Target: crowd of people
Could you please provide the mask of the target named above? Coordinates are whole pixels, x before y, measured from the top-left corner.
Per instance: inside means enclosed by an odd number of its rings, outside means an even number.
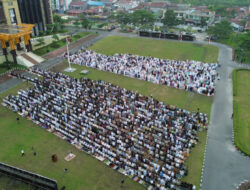
[[[180,180],[187,172],[184,162],[189,155],[191,148],[198,142],[197,133],[200,127],[207,125],[208,121],[207,115],[197,112],[195,113],[164,104],[156,100],[152,97],[146,97],[139,94],[103,81],[95,81],[85,78],[76,79],[57,72],[52,72],[34,69],[33,73],[40,75],[41,79],[28,77],[19,75],[17,77],[23,78],[33,83],[33,87],[26,90],[19,90],[16,96],[10,95],[3,99],[3,104],[19,114],[32,120],[43,127],[63,134],[69,142],[81,145],[84,150],[90,152],[93,156],[105,158],[118,168],[122,168],[126,175],[132,176],[136,176],[141,180],[161,190],[171,189],[175,189],[180,186]]]
[[[69,61],[75,64],[83,65],[89,67],[95,68],[100,70],[107,71],[135,78],[152,82],[158,84],[162,84],[184,90],[191,91],[202,94],[210,96],[214,96],[214,85],[217,74],[216,69],[218,65],[217,63],[213,64],[199,62],[197,61],[181,61],[142,56],[127,54],[116,54],[112,56],[105,55],[95,52],[91,50],[80,50],[80,51],[69,56]],[[68,58],[67,53],[63,53],[63,57]]]

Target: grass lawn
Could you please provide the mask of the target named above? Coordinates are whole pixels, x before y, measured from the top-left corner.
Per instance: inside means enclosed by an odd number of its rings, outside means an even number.
[[[161,58],[175,59],[182,60],[195,60],[205,62],[217,62],[218,54],[218,48],[214,46],[208,45],[202,45],[185,42],[185,43],[163,40],[159,40],[144,38],[132,38],[117,36],[112,36],[104,39],[96,43],[89,48],[103,54],[112,55],[116,53],[127,53],[136,54],[144,56],[151,56]]]
[[[113,170],[108,168],[102,163],[84,153],[79,151],[66,142],[56,137],[52,134],[38,127],[30,121],[21,117],[19,125],[15,120],[16,114],[0,105],[0,132],[1,136],[6,138],[0,138],[0,161],[25,169],[29,170],[54,179],[58,181],[59,187],[65,184],[67,189],[75,189],[116,190],[121,189],[120,185],[120,180],[125,177]],[[169,41],[138,38],[127,38],[115,36],[106,38],[89,48],[105,54],[124,53],[128,53],[144,55],[150,55],[155,57],[186,60],[189,59],[212,62],[217,62],[218,48],[211,46],[206,46],[194,45],[190,43],[181,43]],[[152,95],[155,98],[167,104],[169,104],[192,111],[197,111],[198,106],[201,112],[210,114],[212,101],[212,97],[203,96],[198,94],[184,91],[173,88],[123,76],[77,65],[72,66],[78,69],[72,73],[66,73],[71,76],[78,77],[84,77],[79,72],[84,69],[90,70],[90,74],[85,76],[94,80],[103,80],[131,90],[136,91],[146,96]],[[199,188],[206,137],[206,132],[199,132],[199,138],[200,142],[191,151],[192,153],[185,164],[189,167],[189,175],[182,180],[196,185],[197,189]],[[124,187],[122,189],[129,189],[134,190],[146,188],[130,180],[126,180]],[[71,149],[77,156],[73,161],[69,162],[64,161],[64,158]],[[14,88],[9,92],[2,94],[0,97],[4,97],[10,92],[14,93],[19,88],[27,88],[26,83]],[[50,162],[51,156],[54,153],[58,155],[59,161],[55,163]],[[38,153],[37,157],[33,157],[31,149],[32,145]],[[20,154],[22,147],[26,151],[26,156],[22,158]],[[69,168],[69,172],[64,175],[63,168]]]
[[[188,168],[188,175],[183,178],[182,181],[183,181],[196,185],[196,190],[200,189],[200,185],[202,166],[203,166],[204,154],[206,142],[207,133],[206,131],[198,132],[199,142],[192,150],[191,148],[191,153],[190,157],[186,160],[185,164]]]
[[[33,51],[33,53],[34,53],[40,56],[47,54],[49,52],[53,51],[62,47],[66,45],[66,38],[64,38],[62,39],[57,41],[50,44],[46,46],[44,46]],[[79,33],[71,37],[70,36],[71,42],[72,43],[80,39],[81,38],[85,37],[91,33],[92,32],[81,32],[83,33]]]
[[[242,69],[238,69],[240,70],[234,70],[233,75],[233,80],[234,102],[233,108],[234,116],[234,138],[236,146],[242,151],[250,156],[250,114],[249,110],[250,106],[250,71]]]
[[[206,113],[210,116],[210,112],[212,101],[212,97],[203,96],[198,94],[193,93],[184,91],[162,85],[159,85],[141,80],[131,78],[120,75],[118,75],[108,72],[100,71],[95,69],[77,65],[73,65],[73,67],[78,69],[72,73],[64,73],[77,78],[86,76],[79,73],[81,70],[86,69],[91,72],[85,77],[95,80],[103,80],[117,85],[123,88],[135,91],[137,90],[140,93],[146,96],[152,95],[155,98],[167,104],[175,105],[188,110],[197,111],[197,107],[199,107],[201,112]],[[199,143],[190,151],[192,152],[190,156],[187,160],[185,164],[189,169],[188,175],[182,180],[196,185],[197,189],[198,190],[200,185],[201,173],[203,163],[207,131],[203,131],[198,133]]]
[[[4,63],[0,63],[0,74],[3,73],[4,73],[9,70],[7,66],[7,62],[2,62]],[[26,67],[22,65],[12,63],[11,61],[10,63],[10,69],[17,68],[25,69]]]
[[[15,119],[17,114],[0,105],[0,133],[4,138],[0,138],[0,161],[25,169],[32,171],[57,180],[60,187],[63,185],[70,189],[83,189],[87,187],[89,189],[120,189],[120,181],[122,177],[119,173],[114,171],[90,156],[77,150],[73,146],[49,133],[26,119],[20,117],[20,122],[18,125]],[[87,76],[92,79],[100,79],[108,81],[114,77],[113,75],[118,77],[113,79],[113,83],[121,82],[120,86],[127,87],[124,81],[127,81],[127,85],[133,88],[138,88],[138,91],[148,95],[151,93],[156,98],[167,102],[167,99],[164,98],[163,94],[174,96],[170,91],[174,90],[176,96],[178,91],[177,89],[162,86],[158,86],[155,84],[105,72],[91,69],[91,73]],[[191,151],[192,153],[185,164],[189,169],[189,175],[182,180],[196,185],[198,190],[200,180],[206,137],[206,132],[199,132],[199,136],[200,142]],[[125,187],[122,189],[144,189],[144,187],[130,180],[126,180]],[[2,98],[9,94],[13,94],[20,88],[26,88],[28,87],[26,83],[22,83],[22,84],[1,95],[0,98]],[[63,159],[71,149],[78,156],[71,162],[67,162]],[[59,156],[59,161],[53,164],[50,160],[51,155],[55,153]],[[211,98],[207,97],[209,99],[207,107],[200,107],[205,112],[210,112]],[[77,77],[80,77],[79,72],[82,67],[75,65],[74,66],[79,67],[77,71],[71,74]],[[20,151],[23,147],[27,156],[22,158],[20,155]],[[33,157],[31,147],[33,146],[39,155]],[[63,172],[63,168],[69,168],[69,173],[65,174]],[[179,94],[183,95],[184,91],[179,90]],[[196,96],[204,97],[193,93],[193,98]],[[143,86],[139,88],[137,87],[143,84]],[[186,101],[195,101],[190,99]]]
[[[95,69],[78,65],[73,65],[73,67],[78,69],[72,73],[64,73],[71,76],[79,78],[80,77],[84,77],[85,75],[80,74],[80,71],[84,69],[91,71],[87,76],[87,77],[94,80],[103,80],[115,84],[119,86],[130,90],[137,91],[141,94],[147,96],[151,95],[157,99],[167,104],[174,105],[181,108],[191,111],[197,111],[198,106],[201,112],[207,113],[209,116],[212,102],[212,97],[205,96],[195,93],[189,92],[166,86],[167,85],[160,85],[145,81],[127,77],[122,75],[118,75],[113,73],[102,71]]]
[[[86,189],[91,190],[112,190],[127,189],[140,190],[145,189],[145,187],[129,179],[117,172],[109,168],[104,164],[75,148],[72,145],[39,127],[32,122],[24,118],[20,118],[20,123],[16,121],[17,114],[0,105],[0,132],[1,136],[0,141],[0,161],[24,169],[37,173],[56,180],[59,185],[59,189],[65,184],[66,189],[75,190],[82,190]],[[22,84],[0,95],[0,99],[9,94],[13,94],[20,88],[27,88],[27,83],[22,83]],[[69,162],[64,161],[64,157],[72,150],[75,155],[76,153],[76,158]],[[58,162],[54,164],[51,160],[51,154],[57,154],[58,158]],[[125,178],[125,182],[124,187],[120,188],[120,182],[122,178]],[[21,158],[21,149],[25,150],[25,156]],[[37,156],[33,156],[32,145],[37,153]],[[68,173],[64,173],[64,167],[69,169]],[[0,181],[0,188],[2,183]],[[17,190],[14,187],[13,190]]]

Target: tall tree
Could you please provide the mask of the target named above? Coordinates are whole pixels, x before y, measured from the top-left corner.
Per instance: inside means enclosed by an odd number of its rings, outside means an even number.
[[[250,31],[244,34],[240,35],[239,46],[245,50],[248,51],[250,51]]]
[[[147,24],[153,24],[155,20],[155,17],[153,13],[149,11],[141,9],[142,10],[138,10],[134,11],[134,13],[132,15],[132,22],[134,25],[138,24],[142,25]]]
[[[85,27],[86,31],[90,26],[91,24],[89,20],[83,15],[80,15],[79,17],[80,23],[84,29]]]
[[[214,26],[208,28],[207,32],[208,34],[213,36],[217,38],[218,39],[228,39],[232,33],[233,31],[233,29],[229,21],[225,20],[223,20],[219,23],[218,23]]]
[[[201,26],[203,27],[207,25],[207,21],[206,18],[202,17],[201,20]]]
[[[55,29],[58,29],[59,25],[61,30],[62,29],[64,28],[64,24],[66,21],[65,20],[60,17],[62,16],[57,15],[53,15],[54,25]]]
[[[73,22],[75,23],[73,23],[75,27],[79,28],[77,27],[79,27],[80,23],[77,19],[76,21]]]
[[[117,22],[121,24],[126,24],[124,25],[131,23],[132,17],[131,19],[131,14],[126,13],[122,12],[119,12],[116,16],[116,18]]]
[[[164,19],[162,20],[165,26],[170,27],[174,26],[178,24],[178,21],[175,14],[173,10],[167,10],[165,13]]]

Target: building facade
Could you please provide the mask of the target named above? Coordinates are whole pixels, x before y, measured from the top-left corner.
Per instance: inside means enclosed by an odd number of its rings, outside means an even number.
[[[0,0],[0,24],[14,25],[21,24],[21,22],[19,10],[17,0]]]
[[[51,6],[53,11],[56,11],[60,13],[64,13],[67,9],[68,11],[69,6],[72,1],[73,0],[51,0]]]
[[[21,17],[21,21],[24,23],[33,24],[35,25],[34,31],[35,35],[39,35],[39,31],[46,31],[47,29],[46,24],[52,24],[53,22],[53,17],[52,13],[50,0],[18,0],[18,4]]]

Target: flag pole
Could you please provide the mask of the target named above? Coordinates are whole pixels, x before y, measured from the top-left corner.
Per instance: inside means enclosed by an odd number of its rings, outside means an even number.
[[[68,38],[66,38],[67,51],[68,59],[69,68],[71,69],[71,67],[69,55],[69,50],[68,46],[69,42],[68,43]]]
[[[66,41],[67,52],[68,58],[68,64],[70,66],[63,71],[67,72],[73,72],[77,69],[71,67],[70,59],[69,54],[69,44],[70,40],[67,36]]]

